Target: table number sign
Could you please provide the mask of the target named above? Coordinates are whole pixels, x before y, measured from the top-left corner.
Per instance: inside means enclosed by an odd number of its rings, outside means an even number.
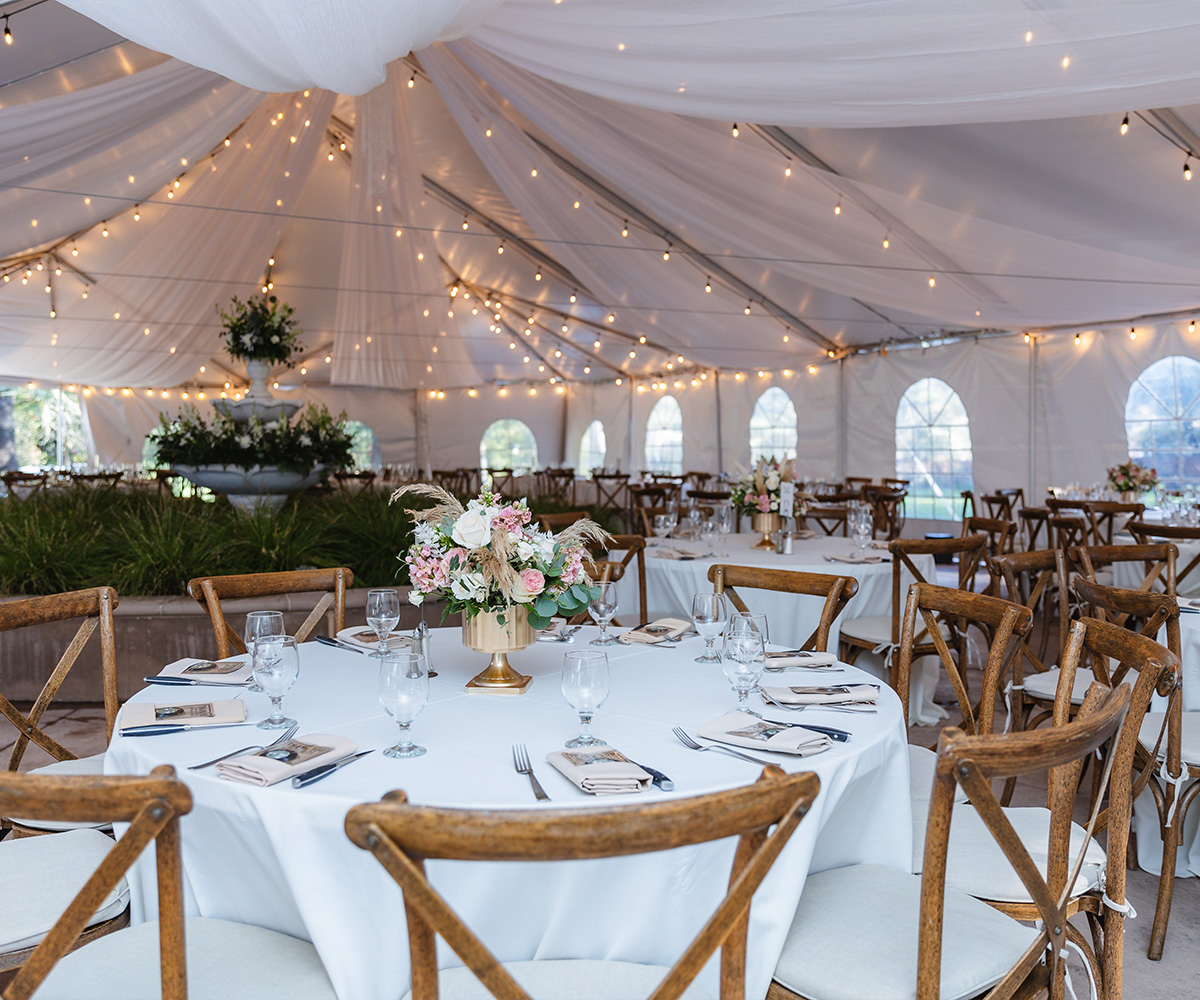
[[[782,517],[787,518],[794,516],[794,504],[796,488],[794,482],[786,481],[780,482],[780,489],[779,512]]]

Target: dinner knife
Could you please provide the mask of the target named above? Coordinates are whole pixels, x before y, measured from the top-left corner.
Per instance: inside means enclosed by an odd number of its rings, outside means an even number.
[[[324,636],[316,636],[316,641],[322,644],[363,654],[370,655],[370,650],[365,648],[349,644],[341,640],[332,637]]]
[[[204,680],[196,678],[189,678],[167,675],[169,676],[148,676],[143,678],[143,682],[147,684],[170,686],[189,686],[202,685],[224,687],[237,687],[248,686],[249,682],[226,682],[211,680]]]
[[[811,724],[795,724],[774,720],[764,719],[765,722],[789,728],[802,728],[824,735],[837,742],[848,742],[853,734],[843,730]]]
[[[358,753],[333,763],[323,765],[305,772],[292,778],[291,783],[293,788],[300,788],[320,780],[347,765],[374,751],[370,749]]]
[[[199,725],[185,724],[164,724],[158,723],[124,728],[119,731],[121,736],[135,737],[165,735],[175,733],[197,730],[205,730],[253,725],[250,721],[231,723]]]
[[[663,791],[670,791],[674,789],[674,784],[672,780],[663,773],[655,769],[640,763],[633,761],[629,761],[650,775],[652,779],[652,783],[656,785]]]

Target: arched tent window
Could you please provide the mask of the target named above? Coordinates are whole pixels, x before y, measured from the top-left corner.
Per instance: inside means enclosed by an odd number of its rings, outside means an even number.
[[[581,439],[578,462],[578,475],[585,477],[590,477],[592,470],[604,466],[606,455],[606,438],[603,423],[599,420],[593,420],[588,426]]]
[[[750,462],[756,462],[759,457],[776,458],[781,461],[795,458],[798,438],[796,409],[790,397],[781,387],[770,387],[757,399],[750,423]]]
[[[485,431],[480,442],[480,463],[482,469],[512,469],[523,473],[537,468],[538,461],[536,440],[532,431],[524,422],[511,418],[494,421]]]
[[[901,400],[896,417],[896,476],[910,481],[905,509],[907,517],[952,520],[961,518],[960,492],[973,489],[972,468],[973,459],[968,416],[959,395],[949,384],[938,378],[925,378],[909,386]]]
[[[382,465],[381,452],[376,435],[371,427],[357,420],[349,420],[344,422],[344,428],[351,436],[351,451],[354,468],[361,471],[377,467]]]
[[[1140,464],[1154,468],[1166,489],[1180,489],[1187,485],[1200,483],[1200,362],[1186,356],[1171,356],[1157,361],[1142,372],[1130,387],[1125,410],[1125,420],[1129,457]]]
[[[682,476],[683,469],[682,454],[682,413],[677,400],[671,396],[665,396],[656,403],[648,419],[645,442],[645,466],[650,471]]]

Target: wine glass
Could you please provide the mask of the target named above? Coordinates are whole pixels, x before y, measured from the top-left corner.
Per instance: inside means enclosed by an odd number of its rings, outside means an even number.
[[[294,685],[299,673],[299,658],[297,640],[292,636],[269,635],[259,637],[255,642],[253,656],[253,675],[263,692],[269,696],[272,704],[272,714],[257,725],[259,729],[285,729],[295,724],[295,720],[284,717],[282,707],[283,697]]]
[[[605,743],[592,734],[590,726],[594,712],[605,702],[610,690],[610,682],[607,655],[604,651],[579,650],[567,652],[564,656],[562,676],[562,689],[565,701],[578,712],[580,720],[580,735],[564,743],[567,748],[585,747]]]
[[[665,514],[655,514],[653,518],[653,532],[656,538],[664,538],[669,537],[672,527],[670,516]]]
[[[702,523],[700,537],[706,551],[705,556],[714,556],[717,534],[717,526],[713,519],[707,519]]]
[[[398,593],[394,590],[386,589],[373,589],[368,592],[366,606],[366,621],[376,631],[379,645],[373,657],[381,658],[387,651],[387,637],[397,626],[400,616],[400,605]]]
[[[764,643],[770,642],[768,618],[764,613],[748,612],[735,612],[730,615],[727,631],[751,631],[758,632],[762,636]]]
[[[721,536],[721,555],[727,554],[728,549],[727,537],[732,531],[734,523],[734,507],[727,503],[716,508],[716,516],[717,528]]]
[[[855,545],[861,553],[865,553],[873,534],[873,516],[870,507],[863,503],[855,503],[851,508],[849,513],[850,519],[850,526]]]
[[[757,687],[765,666],[765,645],[763,633],[753,628],[733,628],[735,620],[731,619],[725,635],[721,661],[723,670],[738,695],[737,711],[757,717],[762,716],[750,709],[746,701],[748,694]]]
[[[674,496],[666,501],[666,513],[670,526],[672,533],[679,524],[678,501]]]
[[[691,617],[696,631],[705,639],[705,652],[694,660],[698,663],[721,663],[720,655],[713,649],[715,640],[725,626],[727,618],[727,608],[724,594],[708,593],[695,593],[692,600]]]
[[[589,613],[591,617],[601,628],[601,636],[591,641],[591,645],[611,645],[617,642],[616,638],[609,636],[607,632],[607,627],[615,615],[618,607],[618,597],[615,582],[599,582],[593,585],[598,593],[591,601],[589,605]]]
[[[687,515],[690,526],[691,537],[694,539],[699,537],[703,513],[699,506],[692,502],[688,509]]]
[[[426,705],[429,688],[427,664],[423,656],[411,653],[390,651],[381,656],[379,701],[398,724],[399,736],[397,744],[384,750],[384,756],[399,759],[417,757],[426,754],[426,748],[413,743],[410,733],[410,726]]]
[[[244,633],[244,641],[246,650],[253,658],[254,644],[258,638],[265,636],[281,636],[286,635],[282,611],[254,611],[247,615]],[[261,693],[263,689],[253,680],[246,690],[256,693]]]

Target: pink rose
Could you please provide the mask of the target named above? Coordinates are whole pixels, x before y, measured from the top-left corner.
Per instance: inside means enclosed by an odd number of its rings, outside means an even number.
[[[545,578],[542,572],[532,568],[521,571],[520,575],[524,589],[531,598],[541,593],[545,588]]]
[[[770,497],[765,494],[758,497],[757,504],[757,509],[761,512],[766,513],[770,512]]]

